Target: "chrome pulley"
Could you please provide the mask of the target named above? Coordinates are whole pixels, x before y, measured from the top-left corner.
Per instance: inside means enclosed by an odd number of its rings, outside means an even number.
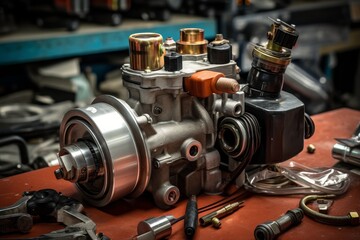
[[[146,189],[151,175],[151,166],[150,155],[147,149],[146,144],[138,123],[140,118],[136,114],[124,101],[111,96],[104,95],[96,98],[90,106],[71,110],[65,115],[60,128],[60,145],[59,160],[60,168],[55,171],[56,177],[74,182],[79,189],[90,203],[96,206],[104,206],[114,200],[124,197],[137,197]]]

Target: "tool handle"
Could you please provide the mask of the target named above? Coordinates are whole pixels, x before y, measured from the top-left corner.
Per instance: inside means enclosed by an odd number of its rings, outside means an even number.
[[[28,233],[31,229],[33,225],[33,220],[31,216],[31,215],[24,213],[13,213],[15,214],[1,215],[0,216],[0,234],[5,233],[11,233],[15,232]]]
[[[196,197],[195,195],[192,195],[190,199],[188,201],[186,208],[184,223],[184,231],[186,236],[190,238],[192,238],[195,233],[197,227],[198,215],[198,211]]]

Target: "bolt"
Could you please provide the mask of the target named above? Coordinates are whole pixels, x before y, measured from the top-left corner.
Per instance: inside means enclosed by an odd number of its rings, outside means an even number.
[[[57,168],[54,172],[56,179],[60,179],[64,177],[63,171],[60,167],[58,170]]]
[[[151,70],[149,66],[147,66],[145,70],[144,69],[145,73],[151,73]]]
[[[153,164],[155,168],[159,169],[161,166],[160,161],[156,160],[152,162],[154,163]]]
[[[315,152],[316,148],[313,144],[309,144],[307,147],[307,152],[312,154],[313,153]]]
[[[158,106],[155,106],[153,110],[153,113],[156,115],[158,115],[162,113],[162,108]]]
[[[223,35],[221,34],[216,34],[215,41],[218,41],[223,40]]]

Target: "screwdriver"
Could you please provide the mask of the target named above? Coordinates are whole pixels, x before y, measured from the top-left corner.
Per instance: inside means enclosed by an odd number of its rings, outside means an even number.
[[[195,195],[192,195],[189,199],[187,203],[185,215],[184,224],[184,231],[187,238],[188,239],[192,239],[195,233],[197,226],[198,217],[198,213],[197,200]]]

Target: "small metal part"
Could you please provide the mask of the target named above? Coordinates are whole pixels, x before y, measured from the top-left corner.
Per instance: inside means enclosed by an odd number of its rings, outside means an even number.
[[[333,201],[334,200],[322,199],[317,199],[316,203],[319,211],[320,213],[327,214],[328,212],[329,207],[332,205]]]
[[[228,40],[224,39],[222,34],[217,34],[215,40],[208,44],[207,49],[208,55],[207,53],[208,58],[208,61],[212,64],[224,64],[229,63],[232,59],[232,46],[230,45]]]
[[[154,106],[153,110],[153,114],[156,115],[160,115],[162,112],[162,108],[159,106]]]
[[[183,54],[188,54],[193,55],[202,54],[207,52],[207,47],[208,41],[204,39],[204,30],[199,28],[185,28],[180,30],[180,40],[176,42],[176,49],[178,53]]]
[[[166,52],[175,52],[176,50],[176,44],[175,40],[171,37],[167,37],[164,42],[163,45],[164,49],[165,47]]]
[[[182,69],[182,55],[179,54],[175,52],[171,52],[167,54],[166,54],[164,59],[165,61],[165,67],[164,65],[165,71],[173,72],[178,71]]]
[[[217,217],[213,217],[215,218],[212,218],[211,223],[212,221],[212,226],[216,228],[220,228],[221,227],[221,223],[219,219]]]
[[[103,171],[101,163],[99,161],[100,157],[97,148],[93,142],[83,140],[84,141],[65,147],[60,151],[59,156],[59,161],[64,162],[71,162],[71,165],[65,164],[64,168],[60,168],[55,171],[55,175],[57,179],[62,178],[69,181],[74,182],[86,182],[92,180],[101,175]]]
[[[359,214],[356,212],[349,212],[348,216],[350,217],[350,221],[351,225],[355,226],[358,225],[359,225],[360,220],[359,222],[360,217],[359,219]]]
[[[307,152],[312,154],[313,153],[314,153],[316,149],[315,145],[311,144],[310,143],[307,147]]]
[[[300,223],[304,216],[303,210],[299,208],[298,208],[291,210],[287,211],[285,215],[282,216],[278,219],[274,221],[266,222],[257,226],[254,231],[254,235],[256,240],[271,240],[275,239],[282,233],[289,229],[290,227],[298,225]]]
[[[245,205],[243,205],[244,202],[242,201],[240,202],[238,202],[232,203],[228,205],[210,213],[200,218],[200,225],[202,226],[206,226],[212,223],[212,219],[216,217],[217,218],[219,219],[228,215],[234,212]]]
[[[143,71],[147,69],[152,71],[160,69],[164,66],[164,61],[165,49],[163,48],[162,41],[163,39],[161,35],[157,33],[138,33],[130,35],[129,40],[130,61],[130,65],[133,70],[138,70]]]
[[[188,239],[192,239],[192,238],[194,235],[197,227],[198,217],[198,212],[196,196],[194,195],[192,195],[188,201],[186,208],[184,223],[184,232]]]
[[[150,218],[143,221],[139,222],[137,229],[137,230],[138,235],[134,239],[141,240],[154,240],[166,238],[170,236],[172,232],[172,222],[176,220],[175,219],[172,215],[167,215],[169,216],[165,216]]]

